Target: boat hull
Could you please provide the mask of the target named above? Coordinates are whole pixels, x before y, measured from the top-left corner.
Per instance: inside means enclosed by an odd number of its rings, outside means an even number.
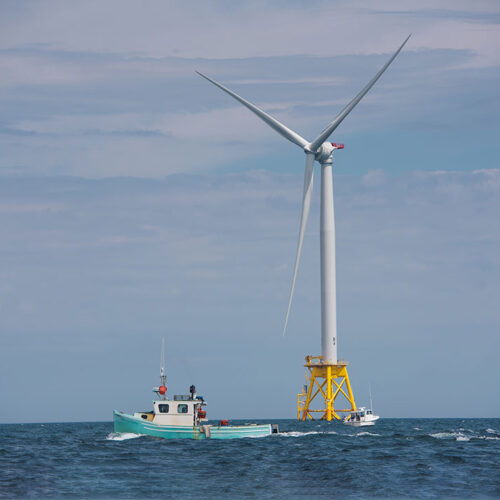
[[[272,434],[272,424],[258,425],[232,426],[216,426],[218,425],[196,426],[160,425],[115,410],[113,415],[114,421],[114,433],[130,433],[146,435],[169,439],[195,439],[200,440],[209,438],[212,439],[230,439],[250,437],[254,438],[267,436]]]
[[[375,422],[380,418],[377,414],[372,416],[362,417],[360,420],[346,419],[343,420],[343,423],[350,426],[357,427],[371,426],[375,425]]]
[[[375,422],[373,421],[369,421],[367,422],[342,422],[346,425],[348,425],[354,427],[375,426]]]

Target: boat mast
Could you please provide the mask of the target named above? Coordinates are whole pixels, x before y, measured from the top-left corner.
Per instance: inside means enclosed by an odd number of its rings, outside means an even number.
[[[153,392],[154,392],[163,400],[167,400],[166,394],[167,390],[166,383],[167,378],[165,372],[165,338],[162,338],[161,358],[160,365],[160,386],[153,388]]]
[[[165,339],[163,336],[162,340],[161,357],[160,375],[161,385],[162,386],[166,386],[165,364]]]

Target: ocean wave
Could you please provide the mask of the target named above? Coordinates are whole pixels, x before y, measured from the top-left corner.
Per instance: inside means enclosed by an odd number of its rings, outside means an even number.
[[[495,440],[500,440],[500,436],[485,436],[477,434],[471,432],[470,434],[465,434],[459,431],[460,432],[442,432],[438,433],[430,434],[431,437],[438,439],[454,439],[457,441],[466,442],[472,439]]]
[[[439,433],[434,433],[429,435],[432,437],[438,439],[446,439],[455,438],[460,435],[461,435],[461,433],[453,432],[441,432]]]
[[[463,433],[459,431],[459,432],[452,431],[450,432],[443,432],[430,434],[431,437],[438,439],[454,439],[458,441],[469,441],[471,438],[476,436],[468,436]]]
[[[129,433],[110,433],[106,438],[106,440],[116,441],[120,441],[137,438],[142,436],[141,434]]]
[[[279,434],[280,436],[289,437],[301,437],[311,435],[317,435],[334,434],[338,434],[337,432],[333,431],[324,432],[314,431],[305,432],[295,431],[291,431],[287,432],[280,432]]]
[[[494,434],[498,434],[498,433],[495,429],[489,428],[487,428],[486,431],[487,433]]]
[[[350,435],[353,436],[358,436],[356,437],[363,436],[380,436],[380,434],[375,433],[371,433],[367,431],[363,431],[355,434]]]

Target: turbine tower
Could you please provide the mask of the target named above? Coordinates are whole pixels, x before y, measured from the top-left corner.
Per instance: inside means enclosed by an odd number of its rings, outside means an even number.
[[[319,413],[324,420],[340,419],[339,412],[356,411],[356,406],[347,371],[347,362],[338,359],[337,350],[335,233],[332,165],[334,150],[344,148],[343,144],[326,142],[329,137],[377,81],[397,56],[409,39],[411,34],[371,80],[344,108],[335,118],[311,143],[253,104],[214,80],[199,72],[198,74],[237,100],[285,138],[302,148],[306,156],[302,208],[296,257],[283,334],[286,330],[293,296],[305,230],[310,209],[315,160],[321,165],[321,208],[320,231],[321,279],[321,322],[322,326],[321,345],[321,356],[306,356],[306,384],[302,392],[297,397],[298,420],[313,419],[313,414]],[[314,410],[312,403],[316,396],[323,397],[325,406]],[[337,397],[343,398],[346,408],[334,408]]]

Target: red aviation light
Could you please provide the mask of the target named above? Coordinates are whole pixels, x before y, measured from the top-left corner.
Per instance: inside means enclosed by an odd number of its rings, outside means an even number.
[[[342,143],[331,143],[331,145],[337,149],[344,149],[344,144]]]

